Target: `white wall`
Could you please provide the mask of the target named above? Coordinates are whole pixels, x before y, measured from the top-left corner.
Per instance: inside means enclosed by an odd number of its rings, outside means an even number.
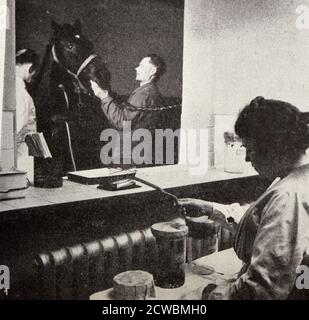
[[[309,0],[291,0],[287,1],[277,0],[185,0],[184,58],[183,95],[183,122],[186,127],[197,128],[209,128],[210,138],[222,135],[215,132],[214,119],[220,119],[220,115],[230,115],[233,119],[237,112],[255,96],[260,95],[269,98],[285,100],[294,104],[304,111],[309,111],[309,30],[297,30],[296,25],[297,13],[295,12],[298,5],[306,3],[309,8]],[[209,143],[210,160],[214,160],[213,153],[215,150],[217,163],[222,163],[223,145],[223,136],[221,141],[215,141],[215,148]]]
[[[305,109],[309,110],[309,30],[298,31],[295,24],[297,16],[295,12],[298,5],[305,1],[260,0],[240,1],[217,0],[215,5],[216,13],[216,25],[215,58],[214,67],[216,71],[214,93],[214,109],[216,113],[231,113],[236,111],[253,97],[257,95],[262,95],[269,98],[285,100]]]
[[[3,97],[4,71],[5,57],[6,27],[6,20],[5,18],[7,14],[7,11],[6,0],[0,0],[0,159],[1,157],[1,149],[2,141],[1,137],[2,127],[2,121],[3,101]]]
[[[15,0],[0,0],[0,6],[7,6],[6,13],[7,17],[1,16],[1,26],[2,30],[0,30],[0,106],[0,167],[4,170],[10,169],[15,166],[14,144],[14,121],[15,99],[15,14],[14,10],[15,4]],[[1,59],[5,58],[5,63],[2,64]]]

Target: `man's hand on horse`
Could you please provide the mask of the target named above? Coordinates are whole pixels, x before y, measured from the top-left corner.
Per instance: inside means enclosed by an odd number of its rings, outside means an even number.
[[[93,91],[95,96],[99,98],[101,100],[107,97],[109,97],[109,93],[108,90],[105,90],[100,87],[97,83],[98,82],[96,82],[92,80],[90,80],[91,87]]]

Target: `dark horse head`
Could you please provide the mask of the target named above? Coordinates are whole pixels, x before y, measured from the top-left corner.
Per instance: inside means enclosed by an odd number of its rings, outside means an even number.
[[[102,88],[110,90],[110,73],[99,55],[95,54],[94,45],[83,35],[80,23],[78,19],[74,24],[59,24],[52,20],[53,33],[46,50],[44,60],[48,61],[46,65],[45,80],[46,90],[40,90],[40,94],[45,97],[40,104],[37,114],[39,126],[46,136],[53,156],[52,162],[57,160],[60,164],[58,172],[62,175],[69,171],[97,168],[101,166],[100,151],[102,144],[100,140],[100,133],[108,125],[100,108],[98,99],[93,96],[89,79],[96,81]]]
[[[110,90],[110,73],[99,56],[94,53],[94,45],[83,35],[80,21],[76,20],[74,24],[66,24],[61,25],[52,20],[52,28],[54,32],[52,39],[52,48],[53,60],[59,64],[68,74],[76,78],[76,79],[83,88],[91,92],[89,79],[91,79],[97,82],[104,89]]]

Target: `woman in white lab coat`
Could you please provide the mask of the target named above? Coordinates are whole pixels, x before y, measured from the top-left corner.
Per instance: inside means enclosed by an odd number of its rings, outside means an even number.
[[[309,137],[308,126],[301,112],[295,107],[288,103],[275,100],[267,100],[261,97],[257,97],[241,111],[235,124],[235,132],[241,138],[246,151],[246,158],[260,175],[272,182],[270,186],[245,212],[235,206],[226,206],[195,199],[181,199],[180,203],[184,206],[188,215],[197,215],[206,214],[213,220],[218,221],[224,226],[235,232],[234,249],[238,257],[242,260],[244,264],[236,280],[231,282],[223,282],[217,286],[213,286],[203,298],[212,299],[288,299],[295,290],[295,284],[298,276],[297,269],[302,265],[309,247],[309,160],[305,150],[309,148]]]
[[[33,157],[28,156],[28,149],[25,140],[26,135],[36,131],[36,115],[34,103],[32,98],[28,92],[26,86],[26,84],[31,82],[36,72],[38,61],[38,55],[33,50],[27,49],[22,49],[17,52],[16,57],[16,122],[16,134],[17,156],[17,168],[27,172],[29,181],[33,181],[34,170]]]

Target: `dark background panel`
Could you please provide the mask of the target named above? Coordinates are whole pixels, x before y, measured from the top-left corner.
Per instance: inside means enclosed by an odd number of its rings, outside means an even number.
[[[120,94],[127,95],[137,86],[134,69],[138,64],[142,57],[150,53],[156,53],[162,55],[168,66],[167,72],[159,83],[162,94],[165,96],[182,97],[182,67],[183,45],[183,31],[184,19],[183,0],[133,0],[49,0],[16,0],[16,43],[17,49],[30,48],[37,50],[42,56],[46,45],[52,33],[50,25],[51,18],[60,23],[73,23],[78,17],[81,21],[83,26],[83,33],[95,44],[96,52],[102,56],[112,74],[112,85],[114,90]]]

